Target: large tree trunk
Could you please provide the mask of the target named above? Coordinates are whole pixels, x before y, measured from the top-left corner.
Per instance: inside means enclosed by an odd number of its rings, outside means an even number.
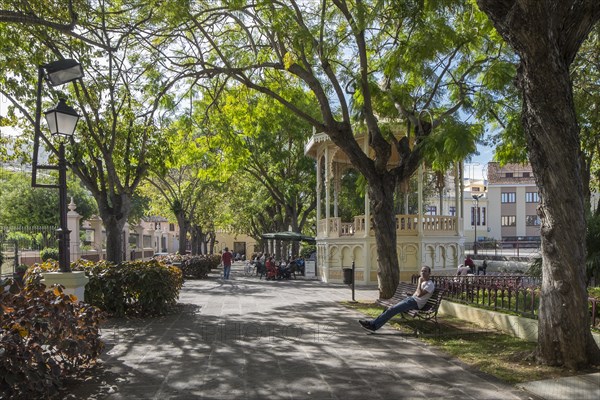
[[[106,250],[107,256],[107,260],[117,264],[123,261],[123,252],[122,233],[124,226],[127,221],[131,208],[131,200],[129,196],[122,194],[112,201],[112,206],[110,206],[104,197],[96,197],[99,209],[100,216],[103,222],[107,237]]]
[[[180,255],[185,255],[187,251],[187,235],[190,225],[190,224],[186,218],[184,212],[179,212],[176,216],[179,228],[179,244],[178,251]]]
[[[578,370],[600,359],[600,352],[591,335],[585,281],[585,232],[586,226],[580,157],[579,131],[573,101],[569,67],[579,46],[593,25],[590,17],[596,21],[600,18],[600,8],[595,0],[577,2],[561,0],[553,1],[477,0],[480,6],[490,17],[498,30],[520,55],[521,63],[518,73],[518,84],[523,94],[523,120],[531,163],[542,198],[538,211],[542,220],[542,290],[539,314],[539,330],[537,352],[538,361],[550,365],[563,365]]]
[[[589,356],[598,351],[590,331],[590,319],[588,311],[588,298],[585,281],[585,265],[586,253],[585,240],[586,224],[580,160],[580,147],[577,122],[572,98],[568,66],[555,64],[556,60],[536,64],[532,63],[522,70],[520,81],[524,96],[523,120],[526,129],[531,162],[543,198],[538,210],[542,220],[541,228],[543,269],[542,292],[539,314],[539,332],[537,354],[540,361],[550,365],[565,365],[571,368],[579,368],[589,364]]]
[[[378,259],[378,274],[380,297],[386,299],[391,298],[395,291],[399,281],[399,274],[397,250],[396,217],[394,211],[394,196],[395,188],[394,179],[388,176],[376,180],[372,179],[369,183],[369,193],[371,205],[373,225],[376,240]]]

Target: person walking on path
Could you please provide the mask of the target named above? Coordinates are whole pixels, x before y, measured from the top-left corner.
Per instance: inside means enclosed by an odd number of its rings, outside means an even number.
[[[430,279],[431,270],[429,266],[423,266],[421,270],[420,276],[417,284],[417,288],[414,293],[393,306],[389,308],[373,320],[359,320],[359,322],[364,329],[374,332],[379,329],[393,317],[400,313],[416,309],[421,309],[427,302],[433,293],[436,285]]]
[[[225,279],[229,279],[230,275],[231,266],[233,257],[231,252],[228,251],[228,247],[225,247],[222,256],[222,262],[224,270],[223,274],[223,278]]]

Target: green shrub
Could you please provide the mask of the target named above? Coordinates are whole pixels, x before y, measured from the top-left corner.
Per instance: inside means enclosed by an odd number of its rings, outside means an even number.
[[[312,253],[316,252],[316,245],[303,245],[301,252],[301,256],[304,258],[309,258]]]
[[[103,348],[103,344],[100,339],[99,326],[103,314],[94,307],[77,301],[75,297],[64,294],[61,286],[56,286],[51,290],[45,290],[45,286],[33,283],[20,291],[16,285],[0,287],[0,393],[6,394],[8,398],[50,398],[57,395],[65,379],[75,377],[88,368],[94,365]]]
[[[181,265],[181,269],[184,277],[187,278],[203,279],[207,277],[208,273],[219,265],[221,261],[221,257],[218,255],[209,255],[205,256],[187,256],[182,258]]]
[[[59,258],[59,250],[56,248],[45,248],[40,251],[40,257],[43,262],[47,261],[51,259],[54,260],[58,260]]]
[[[166,314],[177,301],[183,281],[181,270],[176,267],[167,265],[156,260],[126,262],[116,265],[106,261],[94,262],[81,260],[71,264],[71,269],[75,271],[84,271],[90,280],[85,289],[85,301],[115,316],[133,315],[141,317]],[[58,263],[52,261],[40,264],[36,264],[29,269],[25,278],[26,284],[30,284],[41,281],[41,272],[59,271]]]
[[[538,277],[541,278],[542,276],[542,257],[537,257],[533,259],[533,260],[530,264],[527,273],[527,275],[534,277]]]

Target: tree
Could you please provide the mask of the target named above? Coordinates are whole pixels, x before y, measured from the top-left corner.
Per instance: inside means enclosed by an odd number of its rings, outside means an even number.
[[[467,111],[475,104],[474,95],[481,86],[481,73],[489,62],[498,59],[499,49],[495,40],[486,40],[489,28],[476,11],[459,1],[450,4],[434,2],[380,2],[335,0],[331,2],[262,2],[256,3],[224,2],[219,6],[186,10],[187,14],[173,19],[173,46],[162,54],[183,75],[197,78],[220,75],[274,98],[320,132],[325,132],[367,180],[379,261],[378,275],[381,297],[390,298],[398,283],[399,275],[394,208],[394,194],[397,183],[410,179],[424,158],[422,144],[446,117],[465,107]],[[311,91],[321,114],[316,117],[282,92],[274,82],[290,81]],[[361,129],[369,135],[370,157],[355,139],[355,133]],[[382,119],[393,119],[406,133],[398,140]],[[389,165],[393,150],[401,156],[399,164]],[[466,11],[476,18],[462,18]],[[416,68],[403,70],[412,64]]]
[[[293,232],[302,232],[316,207],[314,161],[304,155],[304,143],[308,140],[311,130],[310,126],[272,98],[239,86],[229,88],[217,98],[210,98],[211,107],[204,101],[208,117],[207,125],[217,137],[211,138],[212,145],[221,149],[223,156],[223,164],[236,167],[236,172],[231,175],[230,181],[250,181],[251,185],[238,185],[230,182],[234,195],[238,195],[237,190],[250,189],[253,193],[247,193],[263,204],[256,213],[255,202],[251,201],[247,207],[236,202],[236,207],[230,211],[235,214],[234,224],[240,226],[240,220],[264,221],[268,224],[255,224],[252,228],[253,236],[259,240],[262,233],[277,231],[287,231],[290,226]],[[306,103],[305,109],[309,110],[313,101],[312,97],[300,88],[280,83],[289,98],[294,98],[295,103]],[[242,197],[247,198],[245,194],[239,193]]]
[[[123,8],[106,1],[100,1],[94,8],[85,9],[85,18],[78,19],[79,29],[94,40],[105,44],[99,48],[91,47],[81,40],[56,36],[34,25],[18,25],[15,30],[4,26],[0,33],[7,41],[3,42],[14,58],[1,60],[3,68],[13,73],[0,79],[0,90],[25,117],[22,127],[25,132],[31,132],[35,95],[34,90],[37,73],[32,74],[32,62],[40,65],[50,58],[64,58],[65,54],[78,59],[86,72],[85,80],[76,81],[71,96],[77,99],[83,118],[77,133],[80,139],[69,146],[68,165],[94,197],[98,205],[98,211],[107,232],[107,259],[120,263],[122,256],[122,230],[128,219],[134,194],[152,161],[160,162],[165,145],[161,141],[161,133],[157,126],[159,117],[157,111],[162,106],[169,108],[163,85],[164,81],[154,68],[155,64],[140,51],[140,41],[147,39],[141,34],[143,25],[152,18],[152,8]],[[36,41],[25,44],[19,39],[24,36],[31,37]],[[71,86],[66,85],[61,87],[64,96]]]
[[[44,1],[28,1],[27,4],[20,4],[21,8],[17,2],[11,0],[7,1],[2,0],[0,3],[0,23],[35,26],[51,29],[64,35],[72,37],[97,47],[106,49],[106,45],[100,41],[95,41],[79,33],[75,28],[78,23],[78,17],[79,13],[85,13],[88,9],[89,4],[85,0],[76,2],[75,6],[73,0],[68,0],[66,9],[62,7],[57,7],[55,3]]]
[[[582,43],[600,18],[600,3],[596,0],[476,0],[481,10],[487,14],[500,34],[518,52],[520,63],[517,72],[517,84],[523,99],[522,121],[530,160],[542,198],[538,211],[542,221],[542,280],[537,357],[539,362],[551,365],[563,365],[575,369],[583,368],[593,362],[600,362],[600,352],[590,332],[585,279],[585,236],[586,226],[581,166],[579,129],[574,106],[570,67]]]
[[[574,100],[579,122],[582,153],[582,168],[584,197],[586,210],[591,210],[591,192],[593,188],[598,193],[600,186],[600,162],[598,158],[600,154],[600,99],[597,88],[600,77],[600,26],[598,23],[586,41],[582,45],[573,63],[571,70],[571,75],[573,82]],[[595,214],[600,213],[600,208],[596,207]]]
[[[200,139],[194,125],[188,115],[183,115],[165,130],[170,156],[164,160],[164,164],[153,167],[147,180],[167,204],[168,209],[172,212],[176,219],[179,227],[179,254],[186,254],[187,248],[187,239],[193,224],[197,236],[201,236],[202,229],[198,229],[196,214],[201,203],[205,200],[205,196],[211,182],[201,174],[201,170],[207,167],[203,150],[198,142]],[[194,244],[192,254],[198,254],[198,246]]]
[[[57,226],[59,222],[58,206],[59,202],[57,189],[35,189],[31,187],[31,177],[22,173],[4,171],[0,184],[0,225],[25,226]],[[90,194],[81,187],[78,181],[72,180],[68,184],[69,194],[77,206],[76,210],[84,220],[97,212],[96,204]]]

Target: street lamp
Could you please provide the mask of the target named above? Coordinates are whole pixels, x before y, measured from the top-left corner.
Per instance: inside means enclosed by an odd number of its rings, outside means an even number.
[[[477,225],[479,221],[479,205],[478,207],[479,200],[483,195],[483,193],[476,195],[474,194],[472,195],[473,201],[475,205],[474,220],[474,244],[473,249],[475,256],[477,253]]]
[[[66,162],[65,157],[64,138],[72,137],[79,117],[76,111],[67,105],[65,99],[60,99],[57,105],[44,113],[50,131],[53,136],[62,136],[58,149],[53,144],[42,132],[40,127],[42,95],[42,88],[44,79],[52,86],[59,86],[83,77],[83,71],[80,64],[76,61],[71,59],[63,59],[38,67],[38,76],[34,134],[34,147],[32,161],[32,187],[59,188],[60,225],[57,233],[59,244],[59,264],[61,272],[71,272],[70,265],[70,233],[67,223],[67,199]],[[52,152],[58,156],[58,165],[38,165],[38,154],[40,137]],[[37,173],[38,169],[47,170],[57,170],[59,175],[58,184],[43,184],[37,182]]]

